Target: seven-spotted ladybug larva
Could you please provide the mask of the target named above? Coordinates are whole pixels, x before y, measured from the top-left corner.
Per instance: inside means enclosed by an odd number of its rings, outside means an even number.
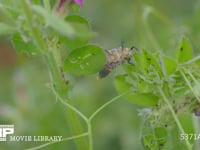
[[[134,47],[128,48],[124,48],[122,45],[121,47],[112,49],[110,50],[105,50],[106,55],[106,59],[107,63],[105,64],[103,69],[99,72],[99,78],[103,78],[107,76],[117,65],[121,64],[126,61],[131,64],[133,64],[130,61],[133,54],[133,49],[135,48],[137,51],[137,48],[133,46]]]

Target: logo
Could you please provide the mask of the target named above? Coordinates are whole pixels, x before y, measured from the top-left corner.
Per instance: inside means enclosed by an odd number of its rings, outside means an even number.
[[[14,134],[14,125],[0,125],[0,142],[3,141],[19,142],[23,141],[24,142],[32,142],[30,141],[39,142],[57,142],[62,140],[62,136],[33,136],[27,135],[29,136],[23,136],[25,135],[19,136],[12,135],[10,134]]]
[[[0,125],[0,141],[7,141],[7,137],[6,139],[7,135],[15,133],[14,132],[14,125]]]

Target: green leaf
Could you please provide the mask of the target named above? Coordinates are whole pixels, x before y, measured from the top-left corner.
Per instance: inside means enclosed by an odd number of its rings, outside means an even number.
[[[65,61],[64,65],[64,69],[68,72],[72,74],[79,75],[84,75],[96,73],[103,68],[103,67],[106,62],[105,54],[102,48],[99,47],[94,45],[88,45],[74,50],[70,53]]]
[[[149,53],[147,52],[149,51],[143,50],[144,55],[145,57],[144,58],[146,62],[145,62],[148,68],[150,64],[151,65],[155,68],[155,69],[161,78],[163,76],[161,68],[157,61],[154,57],[154,56]]]
[[[144,106],[152,106],[156,105],[159,99],[158,97],[151,93],[139,93],[134,92],[130,93],[124,96],[126,99],[136,104]],[[128,75],[120,75],[115,78],[115,85],[117,89],[121,94],[132,89],[130,88],[133,88],[133,85],[126,80],[126,76]]]
[[[123,93],[131,89],[132,88],[132,84],[128,83],[126,80],[127,75],[119,75],[115,77],[115,85],[117,89],[120,93]]]
[[[144,51],[137,53],[133,55],[135,62],[136,66],[140,72],[143,72],[141,73],[145,74],[147,73],[146,69],[147,71],[147,67],[148,65],[143,52]]]
[[[0,22],[0,35],[1,35],[11,34],[17,31],[16,28],[7,24]]]
[[[89,27],[89,24],[87,20],[80,16],[76,15],[69,15],[71,16],[67,16],[65,20],[71,22],[78,22],[84,24]]]
[[[192,47],[188,40],[185,38],[183,38],[178,48],[177,53],[177,59],[179,63],[182,63],[189,60],[193,58],[193,52]]]
[[[154,129],[155,135],[157,138],[162,138],[167,136],[167,133],[166,128],[162,127],[158,127],[160,128],[156,128]]]
[[[130,101],[136,104],[144,106],[154,106],[158,103],[159,97],[151,93],[131,93],[127,95],[126,98]]]
[[[136,65],[141,72],[146,75],[148,73],[148,69],[151,64],[155,69],[161,78],[163,76],[161,68],[157,61],[154,57],[154,56],[149,53],[148,52],[147,50],[143,50],[143,51],[134,55],[134,58]]]
[[[137,72],[137,69],[135,65],[129,64],[128,63],[126,64],[127,63],[123,64],[123,67],[125,71],[128,75],[130,77],[134,80],[136,80],[136,78],[133,73],[133,72]]]
[[[14,34],[12,38],[12,43],[18,53],[20,53],[24,52],[28,54],[29,56],[31,55],[35,55],[39,54],[39,51],[31,41],[25,41],[21,38],[20,34]]]
[[[92,32],[90,30],[89,25],[87,20],[79,16],[67,16],[67,18],[65,20],[73,25],[75,32],[79,34],[74,37],[73,38],[63,37],[60,38],[60,43],[62,43],[66,47],[72,49],[83,46],[88,43],[89,39],[93,36]]]
[[[146,134],[148,135],[144,135],[142,138],[142,140],[143,146],[146,148],[144,149],[151,150],[156,150],[157,149],[157,145],[156,138],[153,134]]]
[[[177,64],[175,60],[166,56],[163,56],[165,68],[166,73],[169,75],[173,74],[176,70],[177,68]]]
[[[75,35],[75,31],[72,25],[69,23],[60,18],[59,17],[52,14],[48,11],[42,7],[37,5],[32,5],[32,8],[33,10],[44,18],[46,24],[51,27],[58,32],[63,35],[67,37],[74,37]]]

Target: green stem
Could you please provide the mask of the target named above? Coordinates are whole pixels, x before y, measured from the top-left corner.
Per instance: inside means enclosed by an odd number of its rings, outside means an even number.
[[[155,16],[161,20],[163,21],[163,23],[167,24],[169,26],[173,27],[174,29],[175,25],[169,17],[164,14],[160,11],[158,10],[154,7],[153,9],[152,7],[152,11],[151,11],[153,15],[154,13],[154,17]]]
[[[58,98],[63,105],[67,106],[67,107],[75,112],[76,112],[76,114],[80,116],[83,120],[85,120],[86,123],[88,123],[88,118],[76,108],[64,101],[58,94],[54,89],[53,87],[52,89],[53,91],[55,96]]]
[[[152,11],[152,8],[148,6],[149,7],[145,7],[143,14],[142,21],[143,19],[144,28],[145,28],[150,41],[151,41],[151,42],[156,49],[160,49],[160,47],[151,29],[148,23],[148,17]]]
[[[117,100],[121,97],[125,95],[131,91],[126,91],[128,92],[125,92],[122,94],[115,97],[109,101],[104,104],[100,107],[89,117],[89,121],[92,121],[93,118],[106,107]]]
[[[153,45],[155,49],[156,48],[158,51],[160,48],[160,44],[159,46],[158,42],[155,37],[147,21],[145,19],[144,22],[144,26],[146,30],[147,34],[149,38],[149,39]]]
[[[93,136],[92,131],[92,121],[95,116],[103,110],[103,109],[117,100],[121,97],[125,95],[131,91],[126,91],[128,92],[125,92],[122,94],[115,97],[109,101],[104,104],[100,107],[93,113],[92,114],[89,118],[87,123],[88,129],[89,144],[89,150],[93,150],[93,139],[92,134]]]
[[[41,33],[37,27],[33,27],[33,23],[34,19],[33,20],[32,13],[30,7],[31,3],[30,6],[25,0],[21,0],[22,9],[23,9],[27,22],[27,23],[29,27],[30,33],[34,43],[37,47],[38,48],[40,53],[43,54],[44,54],[46,63],[48,65],[49,73],[50,77],[52,82],[51,81],[52,86],[55,86],[55,90],[54,95],[55,93],[57,94],[56,97],[59,98],[62,103],[63,104],[69,108],[68,111],[70,113],[67,113],[69,119],[70,118],[71,119],[69,123],[70,125],[71,130],[72,128],[73,133],[80,133],[81,130],[77,129],[77,126],[82,127],[81,124],[80,120],[78,117],[74,117],[74,114],[78,115],[87,122],[87,118],[79,111],[76,108],[69,104],[64,102],[65,101],[61,101],[66,98],[67,94],[68,86],[62,79],[60,72],[59,64],[57,64],[56,57],[49,48],[46,42],[45,42]],[[87,149],[87,143],[82,141],[75,142],[78,148],[79,149]]]
[[[51,7],[50,2],[49,0],[43,0],[44,5],[45,9],[49,11],[50,12],[51,11]]]
[[[88,132],[89,144],[89,150],[93,150],[93,139],[92,135],[93,137],[92,130],[91,120],[89,120],[87,124],[88,128]]]
[[[43,53],[48,51],[48,49],[45,43],[43,37],[42,39],[43,35],[42,37],[41,33],[38,28],[33,26],[33,20],[34,22],[32,15],[32,13],[28,4],[27,5],[27,1],[23,0],[21,0],[22,9],[23,9],[27,22],[28,25],[31,33],[32,38],[35,44],[39,50],[40,53],[45,54]]]
[[[197,62],[200,58],[200,55],[199,55],[195,57],[186,62],[181,64],[182,65],[188,65],[195,62],[196,60]]]
[[[199,127],[200,118],[195,116],[192,117],[195,131],[195,133],[200,133],[200,125]],[[198,150],[200,146],[200,141],[198,140],[196,140],[194,144],[194,146],[195,148],[193,149]]]
[[[178,127],[180,131],[180,133],[185,135],[185,133],[184,129],[183,129],[181,124],[172,107],[169,101],[162,90],[162,89],[159,88],[159,91],[163,99],[168,106],[169,109]],[[188,149],[188,150],[192,150],[192,146],[190,144],[188,140],[184,140],[185,143]]]
[[[180,72],[186,82],[194,96],[196,97],[199,102],[200,102],[200,98],[199,97],[193,89],[193,88],[190,82],[187,78],[182,70],[180,70]],[[193,80],[197,82],[196,79],[194,79],[193,75],[189,72],[187,73],[190,75]]]
[[[50,73],[49,71],[49,73],[52,79],[51,78],[52,82],[51,81],[52,86],[55,86],[56,92],[58,92],[60,97],[63,99],[66,98],[67,94],[67,84],[65,84],[65,83],[62,79],[60,72],[60,69],[59,69],[57,64],[56,63],[55,56],[54,58],[53,53],[49,52],[45,55],[46,63],[48,65]]]

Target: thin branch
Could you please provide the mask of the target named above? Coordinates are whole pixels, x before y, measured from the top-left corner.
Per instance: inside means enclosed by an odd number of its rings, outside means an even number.
[[[115,97],[109,101],[104,104],[95,111],[89,118],[90,121],[102,110],[106,107],[120,98],[125,95],[129,93],[131,91],[127,91],[122,94]]]
[[[181,134],[185,135],[186,134],[179,120],[172,107],[168,99],[165,95],[163,91],[161,91],[163,90],[159,88],[159,91],[163,99],[167,105],[176,123],[181,133]],[[188,150],[192,150],[192,148],[188,140],[184,140],[185,143],[188,149]]]
[[[52,90],[57,98],[61,101],[60,102],[75,112],[84,120],[86,121],[87,124],[88,122],[88,118],[81,112],[76,108],[73,106],[64,101],[58,94],[53,87]]]

